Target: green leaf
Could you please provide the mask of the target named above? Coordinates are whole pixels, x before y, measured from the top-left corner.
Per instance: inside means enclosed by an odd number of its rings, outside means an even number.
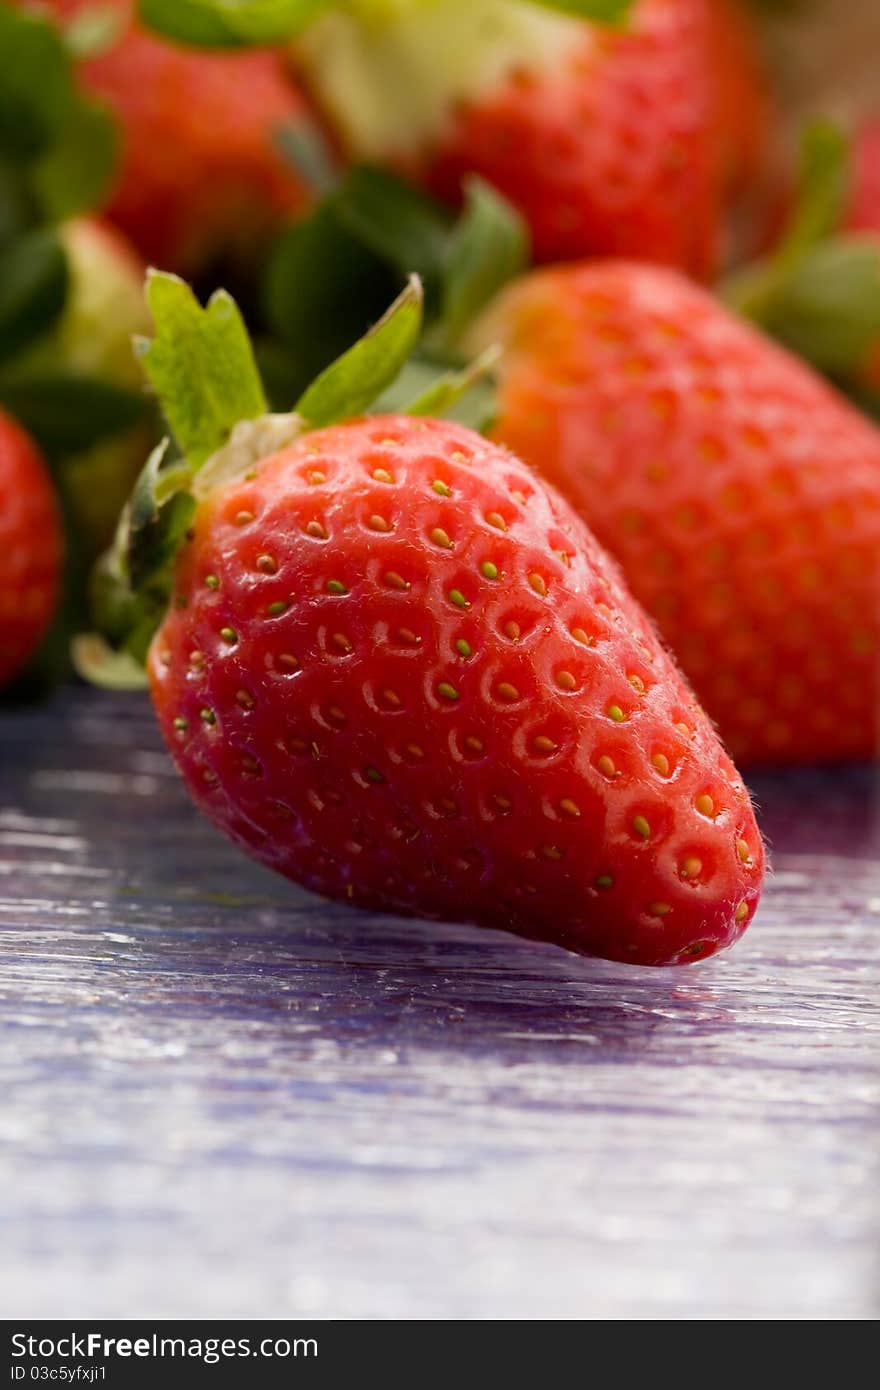
[[[342,0],[140,0],[139,7],[141,20],[156,32],[179,42],[202,47],[229,48],[276,43],[291,39],[304,31],[320,13],[332,9],[347,8]],[[534,4],[597,23],[620,24],[626,18],[635,0],[530,0]]]
[[[490,347],[460,371],[446,371],[441,373],[416,396],[403,406],[405,414],[439,417],[447,416],[469,392],[483,385],[491,375],[492,369],[501,353],[497,347]]]
[[[33,226],[38,217],[38,210],[24,170],[0,156],[0,253],[11,242],[19,237]]]
[[[451,370],[434,358],[414,356],[405,366],[397,380],[374,402],[370,414],[396,413],[430,415],[451,419],[468,426],[478,432],[485,432],[497,417],[497,392],[491,370],[497,355],[496,349],[490,348],[471,365]]]
[[[44,332],[56,321],[63,309],[68,288],[68,265],[61,245],[53,230],[40,230],[26,235],[8,244],[0,253],[0,361],[10,357]]]
[[[100,378],[60,373],[51,376],[0,376],[0,403],[31,433],[50,456],[73,454],[87,449],[101,441],[131,427],[146,416],[151,405],[143,394],[116,386]]]
[[[156,580],[172,563],[195,510],[195,499],[187,489],[193,473],[185,462],[177,461],[166,467],[168,444],[167,439],[155,448],[138,478],[130,503],[126,555],[129,582],[135,591]]]
[[[423,313],[423,294],[419,278],[413,275],[405,288],[382,318],[364,337],[326,369],[300,398],[294,410],[311,426],[319,427],[363,413],[399,374],[414,348],[421,330]]]
[[[108,189],[115,169],[119,145],[117,125],[110,113],[97,103],[78,99],[72,103],[57,139],[34,165],[31,174],[32,187],[47,219],[58,222],[100,205]]]
[[[419,275],[426,287],[438,287],[446,266],[452,217],[445,207],[418,189],[389,172],[370,166],[360,166],[350,171],[335,193],[334,206],[339,222],[362,245],[405,278],[414,273]]]
[[[785,345],[811,362],[820,370],[836,376],[861,372],[880,340],[880,241],[871,234],[837,237],[804,253],[789,273],[777,279],[761,300],[758,318],[763,327]]]
[[[282,399],[270,390],[277,408],[288,408],[309,383],[380,317],[399,288],[399,280],[339,222],[332,198],[307,218],[285,231],[278,239],[267,266],[262,285],[262,308],[267,323],[286,348],[285,376],[296,389]]]
[[[179,278],[164,272],[150,271],[147,283],[147,299],[156,329],[156,337],[138,346],[142,362],[180,447],[195,469],[224,445],[237,422],[258,417],[268,409],[247,330],[235,302],[227,292],[218,290],[203,309],[190,288]]]
[[[41,154],[55,138],[74,99],[74,86],[69,57],[59,30],[39,17],[0,4],[0,154],[19,161],[32,159]]]
[[[100,633],[77,634],[71,641],[71,656],[76,673],[88,683],[97,687],[115,691],[144,690],[148,688],[148,679],[144,665],[128,652],[114,650]]]
[[[166,439],[153,451],[138,480],[131,499],[121,517],[112,546],[94,568],[90,589],[90,615],[95,631],[79,642],[73,652],[77,668],[85,678],[97,684],[136,681],[135,666],[144,664],[150,642],[165,613],[173,586],[176,553],[192,519],[196,503],[189,489],[193,471],[185,461],[172,456],[171,440]],[[129,659],[116,663],[114,655],[123,655]]]
[[[325,196],[335,190],[339,181],[339,171],[331,149],[315,123],[307,118],[294,121],[286,121],[273,131],[273,140],[282,157],[303,183],[315,194]]]
[[[626,20],[635,0],[531,0],[531,3],[594,22],[614,25],[618,25]]]
[[[442,329],[447,341],[455,343],[479,312],[505,283],[524,268],[528,259],[528,237],[523,220],[508,202],[480,177],[472,176],[464,184],[466,199],[465,209],[453,233],[445,278]]]
[[[771,258],[779,266],[787,265],[835,232],[841,224],[849,190],[849,148],[847,138],[838,126],[828,120],[818,120],[808,125],[802,136],[797,198],[794,212],[780,244]]]
[[[280,42],[294,37],[309,25],[321,11],[332,7],[332,0],[140,0],[140,15],[143,22],[160,34],[182,43],[205,47],[231,48]]]

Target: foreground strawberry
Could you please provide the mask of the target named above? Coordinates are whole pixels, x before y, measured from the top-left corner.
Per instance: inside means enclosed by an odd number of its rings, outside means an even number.
[[[880,432],[802,364],[734,317],[710,296],[673,272],[619,261],[535,271],[506,288],[472,336],[471,346],[501,343],[499,412],[494,434],[560,489],[622,565],[631,590],[653,616],[736,758],[743,761],[819,762],[876,755],[880,744]]]
[[[419,329],[418,286],[412,284],[380,326],[308,389],[293,416],[256,418],[225,437],[241,410],[260,411],[260,386],[225,297],[200,314],[179,281],[153,280],[150,297],[159,334],[144,358],[189,461],[162,469],[157,457],[134,501],[117,573],[141,577],[141,600],[161,590],[160,573],[143,559],[150,535],[163,565],[176,537],[184,537],[169,586],[171,603],[148,652],[152,694],[166,738],[192,796],[215,823],[258,859],[319,893],[376,909],[477,922],[618,960],[654,965],[686,963],[734,942],[753,915],[761,888],[764,855],[746,790],[704,715],[607,557],[570,508],[511,454],[457,423],[398,414],[344,419],[349,406],[361,411],[394,378]],[[129,628],[145,639],[130,582]],[[415,408],[441,400],[436,389]]]
[[[57,600],[62,551],[61,528],[51,483],[44,463],[34,443],[16,423],[0,411],[0,615],[0,688],[20,672],[49,628]]]
[[[220,256],[250,256],[268,234],[306,205],[309,195],[302,180],[284,159],[275,141],[280,131],[303,126],[307,110],[278,55],[267,51],[226,54],[187,51],[149,35],[134,18],[134,0],[110,0],[119,15],[118,32],[107,48],[82,62],[79,73],[87,89],[108,103],[120,122],[123,162],[105,214],[130,237],[146,261],[195,273]],[[17,0],[34,8],[49,8],[65,21],[97,8],[94,0]]]

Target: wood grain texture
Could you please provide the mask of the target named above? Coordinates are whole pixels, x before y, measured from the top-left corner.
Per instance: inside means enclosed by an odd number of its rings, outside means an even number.
[[[44,710],[0,715],[0,1301],[4,1316],[280,1316],[622,1318],[866,1318],[877,1315],[880,842],[875,781],[870,771],[761,777],[756,783],[776,872],[753,929],[728,956],[680,971],[624,969],[483,931],[364,917],[319,902],[244,860],[192,812],[163,752],[144,700],[66,691]]]

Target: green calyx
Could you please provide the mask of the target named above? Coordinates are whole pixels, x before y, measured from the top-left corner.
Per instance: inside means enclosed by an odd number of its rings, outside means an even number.
[[[47,334],[59,320],[66,306],[70,279],[65,247],[56,225],[99,203],[113,173],[116,155],[116,128],[104,109],[77,90],[71,54],[60,31],[48,21],[0,2],[0,302],[0,403],[15,411],[4,390],[9,364]]]
[[[74,218],[101,203],[116,165],[117,132],[109,113],[78,90],[68,37],[46,19],[10,7],[0,1],[0,367],[0,406],[18,419],[39,444],[52,465],[62,469],[64,461],[145,420],[146,403],[129,371],[104,371],[103,364],[81,363],[80,345],[72,342],[84,302],[95,297],[84,281],[108,277],[86,244],[91,238]],[[86,323],[81,337],[95,330]]]
[[[479,390],[489,365],[486,359],[461,372],[434,372],[409,386],[404,371],[423,327],[423,294],[420,279],[413,275],[386,313],[365,335],[321,372],[300,395],[291,413],[271,415],[248,333],[233,298],[218,290],[204,308],[182,279],[153,270],[148,274],[147,295],[156,335],[137,344],[140,358],[173,435],[151,454],[120,521],[114,543],[93,575],[92,610],[96,631],[74,641],[73,654],[79,672],[92,682],[113,687],[143,685],[145,654],[170,598],[176,554],[190,528],[199,500],[253,468],[260,460],[306,432],[377,410],[446,414],[471,392]],[[401,398],[389,407],[389,393],[396,387]]]
[[[66,566],[53,628],[25,672],[24,688],[37,694],[68,673],[70,633],[82,623],[86,576],[95,555],[105,546],[119,502],[147,448],[151,429],[150,410],[127,344],[132,330],[141,328],[134,294],[116,296],[118,281],[131,271],[115,267],[115,245],[85,215],[104,201],[115,170],[118,149],[117,126],[107,109],[78,86],[74,60],[110,43],[121,17],[117,6],[111,11],[98,0],[62,30],[55,15],[33,13],[0,1],[0,409],[17,419],[39,446],[52,471],[65,531]],[[104,293],[114,299],[115,315],[105,314],[96,306]],[[121,347],[116,358],[104,349],[113,337]]]
[[[393,409],[436,380],[438,364],[465,373],[469,366],[461,345],[471,324],[504,284],[527,267],[529,256],[528,232],[518,212],[489,185],[475,175],[465,182],[463,211],[457,219],[441,204],[394,175],[370,166],[357,166],[333,186],[315,211],[281,236],[266,270],[263,287],[263,315],[273,335],[272,345],[260,344],[261,359],[274,402],[286,400],[329,362],[360,329],[364,316],[377,312],[414,271],[425,289],[424,328],[418,349],[384,404]],[[492,419],[494,401],[485,377],[481,388],[463,397],[455,416],[479,430]]]
[[[0,142],[0,241],[28,224],[59,221],[99,203],[113,173],[116,155],[116,131],[111,117],[100,104],[85,96],[77,87],[72,55],[61,31],[46,19],[10,7],[0,0]]]
[[[201,47],[237,48],[283,42],[300,36],[321,15],[335,10],[353,14],[363,23],[374,26],[392,22],[402,14],[428,8],[435,0],[350,0],[344,4],[339,0],[140,0],[139,10],[142,21],[157,32],[179,42]],[[625,20],[634,0],[525,0],[529,4],[598,23],[619,24]]]
[[[829,122],[816,122],[804,132],[798,195],[790,221],[775,251],[765,259],[731,276],[723,290],[728,303],[852,394],[862,391],[865,367],[880,343],[880,237],[841,230],[850,188],[849,146],[842,131]]]

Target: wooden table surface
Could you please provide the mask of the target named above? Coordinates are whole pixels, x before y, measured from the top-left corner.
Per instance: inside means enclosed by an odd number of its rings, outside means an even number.
[[[3,1316],[297,1316],[391,1318],[861,1318],[878,1313],[878,982],[880,978],[880,831],[875,780],[868,770],[755,779],[776,871],[747,938],[728,956],[677,971],[619,968],[490,932],[361,916],[316,900],[239,857],[194,813],[161,749],[145,700],[68,690],[43,709],[0,715],[0,1302]]]

